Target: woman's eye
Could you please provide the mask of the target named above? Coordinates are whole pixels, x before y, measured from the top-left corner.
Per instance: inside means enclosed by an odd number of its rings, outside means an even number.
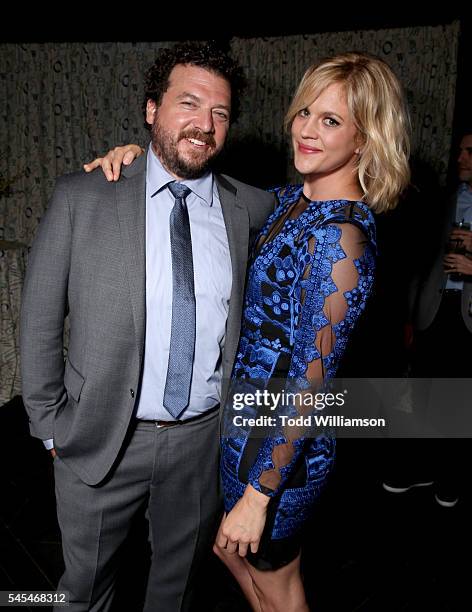
[[[309,112],[307,108],[302,108],[298,113],[299,116],[302,117],[308,117],[310,113]]]
[[[339,122],[333,118],[331,117],[326,117],[323,121],[327,126],[332,127],[339,125]]]

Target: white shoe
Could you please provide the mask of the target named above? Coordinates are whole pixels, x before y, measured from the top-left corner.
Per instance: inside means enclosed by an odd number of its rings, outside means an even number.
[[[442,487],[440,486],[436,487],[436,490],[434,496],[437,503],[443,507],[449,508],[454,507],[457,503],[459,499],[456,490],[450,488],[443,485]]]
[[[431,486],[433,483],[433,481],[418,482],[408,485],[404,486],[400,486],[392,481],[388,482],[383,482],[382,487],[387,491],[393,493],[403,493],[413,488],[420,487]]]

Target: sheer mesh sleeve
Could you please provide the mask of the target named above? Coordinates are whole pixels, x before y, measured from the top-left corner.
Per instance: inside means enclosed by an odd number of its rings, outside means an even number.
[[[373,283],[374,261],[374,249],[361,224],[350,220],[336,223],[331,222],[316,228],[306,228],[304,236],[300,236],[299,278],[296,286],[299,315],[295,334],[290,368],[288,379],[294,381],[298,389],[309,389],[310,394],[317,391],[326,379],[334,376],[347,344],[349,335],[365,305]],[[284,427],[279,436],[268,437],[260,448],[249,476],[249,482],[256,489],[270,496],[276,495],[290,474],[304,447],[306,430],[300,427]],[[311,406],[295,406],[297,413],[306,415],[314,410]]]

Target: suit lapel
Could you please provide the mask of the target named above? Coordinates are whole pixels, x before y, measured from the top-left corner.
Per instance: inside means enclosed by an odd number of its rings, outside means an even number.
[[[143,155],[130,166],[123,169],[123,178],[116,185],[116,200],[118,217],[123,244],[123,250],[128,278],[135,330],[140,356],[142,360],[144,346],[146,285],[145,280],[146,276],[145,269],[145,245],[146,227],[145,223],[146,199],[146,163],[147,155]]]
[[[240,331],[243,296],[248,254],[249,230],[249,220],[247,208],[238,198],[237,189],[224,176],[218,175],[216,177],[227,234],[232,266],[232,285],[229,308],[225,345],[223,359],[225,377],[229,377],[237,347]]]

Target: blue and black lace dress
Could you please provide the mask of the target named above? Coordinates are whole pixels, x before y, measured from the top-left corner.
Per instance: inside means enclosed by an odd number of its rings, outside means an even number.
[[[255,243],[247,283],[240,340],[233,372],[233,385],[251,385],[252,381],[271,389],[271,383],[283,381],[297,389],[309,389],[334,376],[346,347],[351,332],[365,305],[373,284],[375,261],[375,227],[372,214],[366,204],[356,200],[308,201],[300,186],[289,186],[275,190],[280,204],[267,221]],[[335,449],[334,437],[326,433],[309,438],[299,427],[268,428],[266,436],[252,435],[250,430],[242,428],[233,436],[223,430],[221,470],[226,509],[228,513],[243,494],[248,483],[270,497],[266,525],[257,554],[248,553],[248,560],[261,569],[275,569],[289,563],[299,553],[301,529],[322,489],[333,464]],[[303,408],[294,406],[296,413],[303,414]]]

